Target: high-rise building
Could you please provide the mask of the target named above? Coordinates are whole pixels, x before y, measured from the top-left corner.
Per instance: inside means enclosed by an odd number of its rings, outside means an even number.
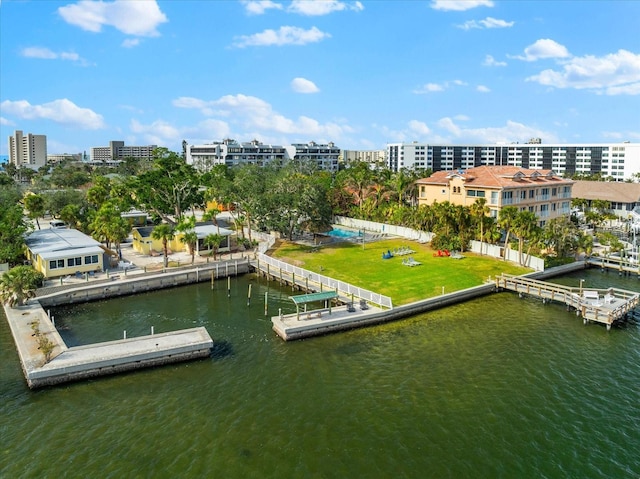
[[[467,169],[480,166],[514,166],[526,169],[552,170],[559,175],[598,174],[620,181],[631,178],[633,174],[640,172],[640,143],[576,144],[544,144],[538,139],[532,139],[530,143],[502,145],[434,145],[423,143],[391,143],[387,145],[387,166],[395,172],[402,168],[430,168],[434,171]]]
[[[9,163],[13,164],[17,167],[27,167],[33,169],[37,169],[46,164],[47,160],[47,146],[46,135],[36,135],[29,133],[25,135],[21,130],[16,130],[14,135],[8,137]]]

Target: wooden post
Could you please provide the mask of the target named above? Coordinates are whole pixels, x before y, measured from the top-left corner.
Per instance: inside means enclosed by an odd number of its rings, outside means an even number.
[[[267,316],[268,314],[268,292],[265,292],[264,310],[264,315]]]
[[[252,284],[249,284],[248,289],[248,295],[247,302],[247,306],[250,306],[251,296]]]
[[[230,297],[230,276],[227,276],[228,282],[228,297]]]
[[[292,273],[292,291],[296,290],[295,289],[295,284],[296,286],[295,279],[295,273]]]
[[[214,288],[214,280],[215,276],[213,270],[211,273],[211,290],[215,289]]]

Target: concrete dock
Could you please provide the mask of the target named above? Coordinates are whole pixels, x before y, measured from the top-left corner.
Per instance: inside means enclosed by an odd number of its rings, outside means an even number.
[[[27,383],[31,389],[137,369],[184,361],[209,356],[213,345],[213,341],[204,327],[190,329],[76,347],[67,347],[50,320],[38,302],[32,301],[27,305],[15,308],[4,307]],[[46,336],[53,344],[51,360],[47,363],[34,332],[35,322],[40,334]]]

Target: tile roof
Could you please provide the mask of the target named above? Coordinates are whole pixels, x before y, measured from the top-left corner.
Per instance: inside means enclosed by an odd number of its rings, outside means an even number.
[[[430,177],[417,180],[417,184],[447,185],[452,177],[458,176],[463,178],[466,186],[489,188],[520,188],[530,186],[539,186],[548,184],[553,185],[569,185],[574,183],[573,180],[565,179],[559,177],[551,170],[526,169],[514,166],[481,166],[465,170],[444,170],[433,173]]]

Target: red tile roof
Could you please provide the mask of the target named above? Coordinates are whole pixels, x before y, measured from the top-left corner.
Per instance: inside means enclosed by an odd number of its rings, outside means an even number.
[[[465,170],[457,170],[437,171],[430,176],[416,181],[417,184],[431,185],[447,185],[452,177],[458,176],[463,178],[466,186],[501,189],[516,188],[520,188],[529,186],[556,185],[569,185],[574,183],[574,181],[556,176],[552,170],[542,170],[526,169],[514,166],[481,166]]]

